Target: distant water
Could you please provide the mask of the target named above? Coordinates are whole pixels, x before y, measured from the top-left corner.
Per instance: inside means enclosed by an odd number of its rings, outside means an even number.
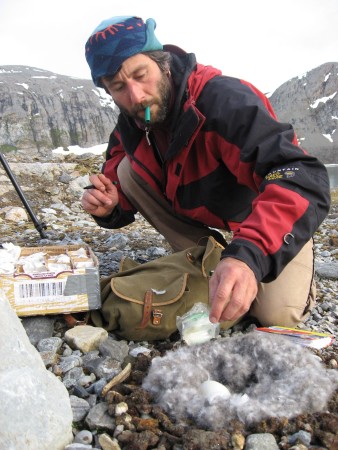
[[[328,172],[330,183],[330,187],[331,189],[336,188],[338,187],[338,164],[327,164],[326,167]]]

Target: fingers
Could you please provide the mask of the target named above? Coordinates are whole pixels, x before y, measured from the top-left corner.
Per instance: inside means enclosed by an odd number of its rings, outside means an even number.
[[[89,213],[101,217],[108,216],[112,211],[118,203],[118,193],[116,188],[110,180],[102,174],[96,175],[91,175],[89,179],[93,187],[84,191],[81,203],[83,208]]]
[[[102,192],[106,191],[107,190],[108,191],[113,185],[110,179],[105,176],[104,174],[99,174],[95,175],[91,175],[89,178],[90,181],[93,186],[98,190]]]
[[[90,212],[89,209],[95,209],[98,207],[113,207],[113,203],[111,198],[107,196],[107,194],[95,188],[88,190],[83,194],[82,200],[82,204],[83,208],[89,212]]]
[[[253,292],[241,283],[239,287],[238,283],[232,292],[230,299],[221,313],[220,317],[220,321],[232,321],[237,319],[245,315],[249,310],[252,302],[255,298],[257,292]]]
[[[214,323],[221,321],[232,321],[237,319],[244,315],[249,309],[257,294],[257,281],[253,272],[244,262],[231,258],[224,258],[218,265],[210,281],[209,286],[211,310],[210,311],[210,320]]]
[[[223,277],[223,273],[216,269],[213,275],[210,280],[209,285],[209,300],[211,305],[210,316],[210,321],[214,323],[219,322],[224,309],[225,309],[230,300],[232,291],[232,285],[228,279],[228,282],[224,282]]]

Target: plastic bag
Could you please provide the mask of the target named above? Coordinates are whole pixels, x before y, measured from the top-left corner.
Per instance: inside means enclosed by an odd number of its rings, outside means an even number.
[[[199,302],[194,304],[194,305],[188,312],[181,316],[177,316],[176,320],[176,324],[181,336],[181,339],[185,341],[189,345],[200,344],[208,341],[216,337],[219,333],[220,327],[219,323],[214,324],[209,321],[209,307],[204,303]]]

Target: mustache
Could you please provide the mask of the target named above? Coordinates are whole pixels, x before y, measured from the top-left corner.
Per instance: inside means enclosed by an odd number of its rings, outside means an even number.
[[[142,103],[140,104],[135,106],[132,110],[132,114],[136,116],[137,115],[141,112],[144,112],[145,110],[148,106],[151,107],[151,104],[147,103]]]

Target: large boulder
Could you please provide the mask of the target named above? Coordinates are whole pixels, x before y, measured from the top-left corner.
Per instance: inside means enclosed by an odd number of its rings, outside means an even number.
[[[38,352],[30,342],[20,320],[10,306],[5,296],[0,289],[0,362],[0,421],[1,425],[0,442],[0,449],[23,450],[63,450],[66,445],[72,442],[72,423],[73,417],[68,393],[65,387],[59,379],[45,368],[44,364]]]

